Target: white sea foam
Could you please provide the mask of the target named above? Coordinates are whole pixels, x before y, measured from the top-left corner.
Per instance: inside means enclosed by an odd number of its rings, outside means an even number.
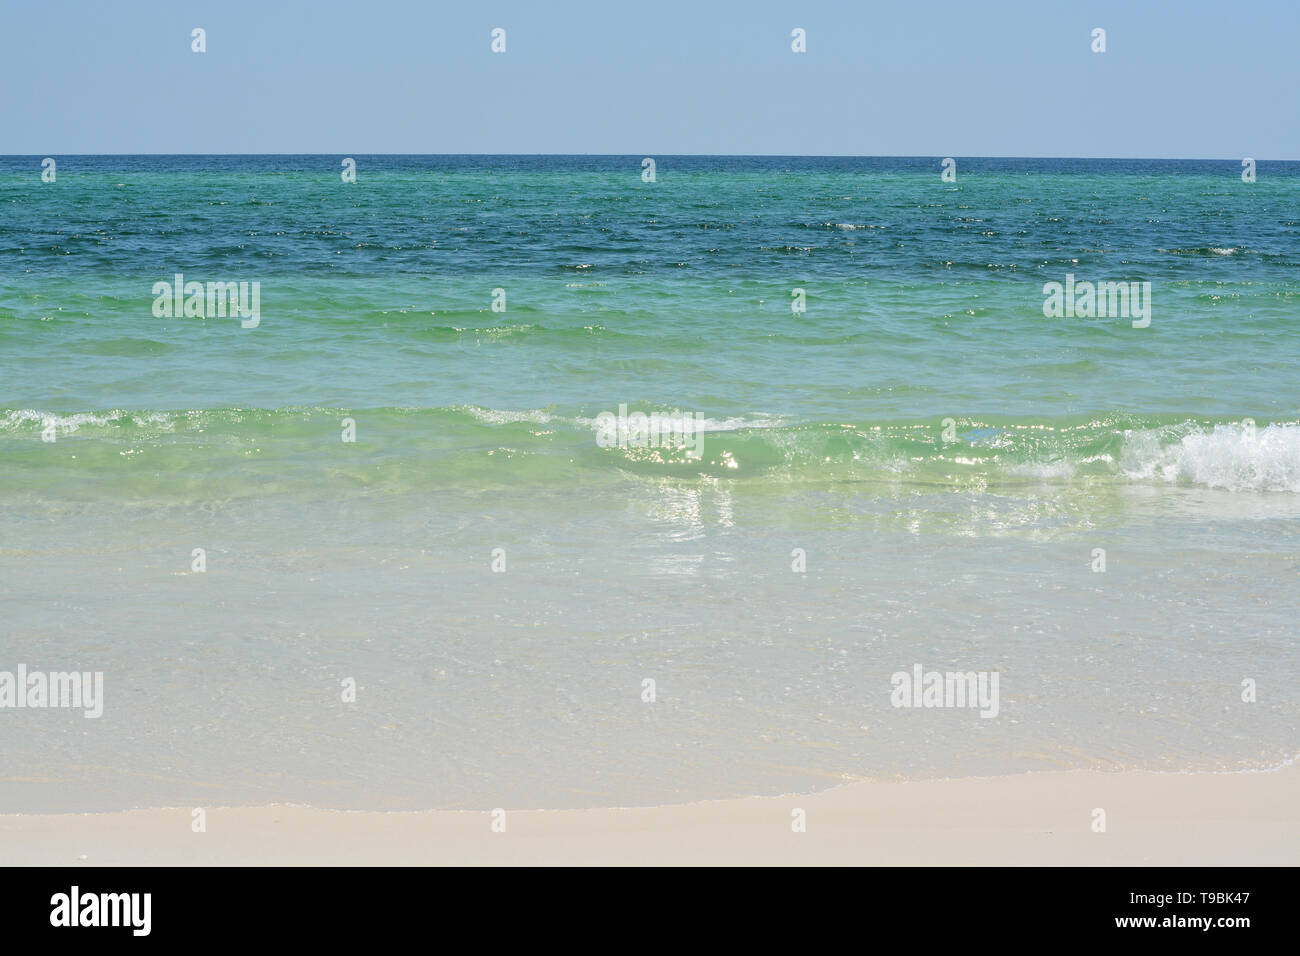
[[[1300,424],[1273,424],[1256,430],[1236,424],[1219,424],[1210,429],[1198,428],[1183,435],[1176,443],[1168,444],[1161,440],[1169,434],[1157,429],[1129,433],[1120,460],[1122,473],[1133,479],[1181,482],[1236,491],[1275,491],[1300,492]]]
[[[482,422],[489,424],[512,424],[522,422],[528,422],[538,424],[548,424],[557,420],[557,416],[541,410],[501,410],[467,405],[459,407],[461,410]]]
[[[45,428],[52,424],[60,435],[74,434],[83,426],[103,426],[129,419],[133,424],[169,428],[174,424],[165,413],[117,410],[102,412],[86,412],[66,414],[40,411],[35,409],[12,409],[6,411],[0,419],[0,431],[17,431],[26,428]]]
[[[763,429],[780,427],[785,421],[773,416],[760,415],[753,418],[736,416],[719,419],[705,417],[695,419],[695,429],[704,432],[726,432],[744,429]],[[629,411],[641,411],[648,415],[654,411],[667,418],[682,417],[685,413],[681,410],[665,411],[648,408],[629,408]],[[579,426],[595,430],[600,426],[597,418],[580,417],[573,420]]]
[[[1072,478],[1076,473],[1077,469],[1075,465],[1063,459],[1058,459],[1053,461],[1043,462],[1028,462],[1010,465],[1007,469],[1008,474],[1019,477],[1034,478],[1044,480],[1060,480]]]

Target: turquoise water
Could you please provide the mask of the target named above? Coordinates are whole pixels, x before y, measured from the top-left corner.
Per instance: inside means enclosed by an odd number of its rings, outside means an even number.
[[[338,156],[60,157],[54,184],[40,181],[40,157],[0,157],[0,570],[5,608],[0,668],[104,670],[106,714],[1,710],[0,810],[286,801],[382,807],[610,805],[811,789],[851,778],[984,774],[1062,767],[1237,769],[1273,766],[1297,752],[1296,533],[1300,510],[1300,163],[1264,163],[1248,185],[1236,161],[964,160],[946,184],[937,159],[657,158],[657,182],[643,182],[640,157],[357,157],[357,182],[342,183]],[[1000,716],[891,708],[890,675],[914,665],[1001,673]],[[1043,285],[1076,280],[1150,283],[1150,326],[1136,329],[1128,317],[1045,318]],[[155,314],[155,282],[259,282],[260,320]],[[601,447],[596,422],[619,409],[703,418],[699,447]],[[345,677],[361,685],[355,704],[339,700]],[[1258,701],[1241,701],[1242,679],[1259,681]],[[192,549],[206,549],[207,571],[191,572]]]

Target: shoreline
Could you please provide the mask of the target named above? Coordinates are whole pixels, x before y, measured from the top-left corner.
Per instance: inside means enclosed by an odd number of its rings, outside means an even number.
[[[412,811],[330,810],[297,805],[206,808],[206,833],[192,831],[192,808],[148,809],[93,813],[0,815],[0,863],[11,866],[278,865],[1291,865],[1300,864],[1300,767],[1290,762],[1276,769],[1226,772],[1040,771],[1005,776],[893,782],[854,782],[814,794],[735,798],[665,806],[566,810],[505,810],[505,832],[494,832],[491,811],[432,810]],[[805,811],[806,831],[793,832],[794,810]],[[1095,809],[1105,810],[1105,832],[1094,832]]]

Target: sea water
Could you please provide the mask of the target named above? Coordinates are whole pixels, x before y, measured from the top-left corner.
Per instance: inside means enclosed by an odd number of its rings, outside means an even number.
[[[1263,163],[1249,184],[1234,161],[958,160],[956,182],[943,181],[939,159],[657,157],[653,182],[638,157],[356,156],[356,182],[344,182],[337,156],[68,156],[45,184],[39,157],[0,157],[0,671],[103,672],[102,716],[56,707],[0,708],[0,812],[290,802],[361,808],[612,806],[813,790],[848,780],[984,775],[1051,769],[1245,770],[1278,766],[1298,751],[1297,542],[1300,514],[1300,163]],[[896,706],[894,676],[926,671],[997,674],[997,716],[966,708]],[[1046,285],[1149,282],[1149,325],[1119,314],[1048,315]],[[691,441],[599,440],[600,422],[620,413],[691,422]],[[258,284],[258,323],[206,309],[207,283]],[[204,288],[191,314],[159,305],[177,275]]]

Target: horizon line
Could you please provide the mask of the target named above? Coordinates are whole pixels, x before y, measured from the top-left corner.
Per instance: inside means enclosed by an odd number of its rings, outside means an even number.
[[[866,154],[706,153],[636,152],[632,153],[472,152],[375,152],[355,151],[350,155],[402,157],[574,157],[608,158],[641,157],[813,159],[929,159],[940,154]],[[42,153],[0,153],[0,158],[23,158],[54,155],[89,157],[127,156],[188,157],[224,156],[235,157],[314,156],[347,156],[347,151],[307,152],[81,152],[53,151]],[[1253,157],[1187,157],[1119,156],[983,155],[951,153],[944,157],[987,160],[1025,159],[1054,160],[1200,162],[1239,162],[1245,158],[1252,158],[1257,162],[1300,162],[1300,159],[1282,159]]]

